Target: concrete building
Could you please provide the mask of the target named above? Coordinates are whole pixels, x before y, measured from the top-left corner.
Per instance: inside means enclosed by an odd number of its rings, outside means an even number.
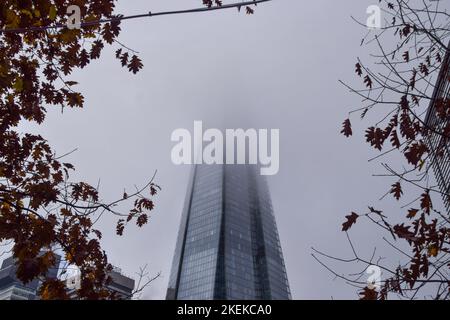
[[[113,292],[115,292],[120,299],[125,300],[129,300],[132,298],[135,285],[135,280],[124,275],[120,269],[115,267],[109,275],[111,277],[111,281],[108,285],[107,288]],[[66,285],[69,291],[69,296],[74,298],[76,290],[80,288],[80,274],[70,277],[66,281]]]
[[[40,285],[40,281],[36,279],[29,283],[25,284],[18,280],[16,274],[17,268],[15,265],[15,261],[13,257],[7,257],[2,263],[0,271],[0,300],[34,300],[38,299],[37,294]],[[56,261],[55,267],[50,269],[46,277],[52,278],[56,278],[58,274],[58,270],[61,258],[59,255],[55,255],[57,263]]]

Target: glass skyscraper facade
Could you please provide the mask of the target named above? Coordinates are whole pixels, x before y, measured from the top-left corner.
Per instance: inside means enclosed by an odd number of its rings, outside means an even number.
[[[264,177],[260,176],[258,167],[250,165],[196,165],[191,175],[186,199],[183,211],[167,294],[167,299],[189,300],[194,299],[210,300],[215,299],[231,300],[238,299],[291,299],[290,290],[268,188]]]
[[[446,209],[450,214],[450,139],[442,134],[450,123],[450,119],[438,115],[440,110],[447,110],[450,106],[450,51],[448,49],[442,64],[425,120],[426,125],[431,129],[426,138],[428,147],[432,152],[431,160],[436,179],[441,191]]]

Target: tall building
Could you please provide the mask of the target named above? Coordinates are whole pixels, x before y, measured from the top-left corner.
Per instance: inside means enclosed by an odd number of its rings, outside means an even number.
[[[196,165],[192,172],[183,211],[166,299],[188,300],[193,299],[209,300],[216,299],[226,300],[243,299],[291,299],[290,291],[268,188],[264,177],[259,175],[258,167],[249,165]]]
[[[443,195],[444,204],[450,213],[450,139],[442,134],[444,130],[450,123],[449,111],[450,109],[450,51],[447,51],[440,70],[431,101],[425,120],[425,123],[432,129],[427,136],[427,144],[429,149],[433,151],[432,166],[438,184]],[[446,118],[438,115],[446,114]]]
[[[31,282],[26,284],[22,283],[19,279],[17,279],[16,273],[17,269],[14,258],[12,256],[3,260],[0,272],[0,300],[37,300],[37,292],[40,286],[40,282],[37,278]],[[49,270],[46,276],[49,278],[57,278],[59,265],[61,258],[59,255],[55,255],[56,260],[55,267]]]
[[[135,285],[135,280],[124,275],[120,269],[116,267],[109,273],[111,280],[107,285],[107,289],[115,293],[117,297],[123,300],[129,300],[133,297],[133,293]],[[73,276],[66,279],[66,285],[68,290],[68,294],[73,300],[76,296],[76,290],[80,289],[81,283],[80,283],[81,279],[79,274]]]

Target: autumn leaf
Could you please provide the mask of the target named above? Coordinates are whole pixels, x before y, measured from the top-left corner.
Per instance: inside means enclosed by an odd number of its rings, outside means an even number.
[[[71,107],[82,107],[84,102],[84,98],[83,97],[80,93],[74,92],[69,92],[71,93],[67,93],[67,104]]]
[[[350,119],[346,119],[343,123],[343,130],[342,128],[341,133],[347,137],[351,136],[352,135],[352,131]]]
[[[385,136],[383,132],[384,131],[379,128],[371,127],[366,130],[366,141],[370,143],[375,149],[382,150],[382,146],[386,137]]]
[[[141,69],[143,68],[143,65],[140,59],[135,55],[133,55],[131,60],[129,64],[128,65],[128,69],[135,74]]]
[[[393,194],[394,198],[396,198],[398,201],[403,193],[400,182],[398,182],[394,184],[393,183],[390,193]]]
[[[42,300],[68,300],[69,298],[68,294],[67,293],[67,289],[65,284],[62,280],[54,279],[47,279],[40,285],[39,290],[39,292],[38,292]]]
[[[95,229],[91,231],[96,235],[98,239],[102,239],[102,235],[101,231]]]
[[[141,227],[148,222],[148,218],[147,214],[143,214],[139,216],[136,221],[137,226]]]
[[[408,213],[407,218],[410,219],[414,218],[418,212],[418,210],[416,209],[410,209],[409,211],[408,209]]]
[[[378,292],[373,288],[366,287],[359,293],[360,295],[360,300],[377,300],[378,296]]]
[[[108,44],[112,44],[114,40],[115,35],[113,32],[112,27],[111,29],[111,24],[108,23],[104,25],[102,30],[102,34],[105,40]]]
[[[76,41],[77,37],[79,34],[80,33],[79,30],[75,29],[71,30],[72,29],[66,29],[60,34],[59,38],[61,42],[68,44],[73,42]]]
[[[154,206],[154,205],[153,201],[145,198],[143,198],[138,200],[137,199],[136,206],[139,211],[140,211],[143,209],[149,210],[149,211],[153,210]]]
[[[203,4],[209,8],[211,8],[213,5],[213,0],[203,0]]]
[[[348,231],[351,227],[352,225],[356,223],[356,221],[359,216],[359,215],[353,212],[350,215],[346,216],[347,221],[342,224],[342,231]]]
[[[122,66],[126,66],[128,64],[129,56],[128,52],[126,52],[120,56],[120,58]]]
[[[409,52],[407,51],[406,50],[402,56],[405,62],[409,62]]]
[[[100,57],[101,51],[103,48],[104,47],[103,42],[99,41],[101,40],[95,40],[93,44],[91,49],[90,56],[91,59],[97,59]]]
[[[160,191],[161,188],[160,187],[153,184],[150,187],[150,192],[151,196],[155,196],[157,193],[157,187]]]
[[[23,91],[23,80],[21,78],[17,78],[13,86],[14,90],[19,93]]]
[[[427,191],[422,194],[421,197],[421,208],[424,212],[429,214],[431,209],[432,209],[432,204],[431,200],[428,189]]]
[[[80,53],[79,61],[79,65],[82,69],[83,68],[88,64],[90,60],[90,56],[85,48]]]
[[[422,142],[415,142],[409,148],[408,147],[404,153],[404,154],[409,163],[415,166],[417,166],[419,162],[422,158],[423,156],[428,150],[427,146]]]
[[[390,136],[391,137],[390,141],[393,147],[398,148],[396,149],[400,148],[401,145],[398,137],[397,132],[396,130],[392,130]]]
[[[368,88],[372,89],[373,84],[372,80],[369,75],[366,75],[364,79],[364,82]]]
[[[407,37],[411,32],[411,25],[407,24],[406,24],[401,31],[402,31],[402,35],[405,37]]]
[[[426,162],[424,159],[421,159],[420,158],[418,168],[420,172],[422,170]]]
[[[413,89],[414,90],[416,82],[417,73],[416,69],[413,69],[412,74],[409,85],[410,85],[411,89]]]
[[[399,225],[395,225],[393,229],[395,234],[402,238],[410,240],[412,240],[415,234],[409,230],[410,228],[409,226],[405,226],[403,223]]]
[[[15,28],[19,27],[20,21],[20,17],[12,10],[6,10],[6,27],[9,28]]]
[[[33,160],[37,161],[38,160],[42,158],[44,154],[44,151],[41,146],[37,145],[34,149],[32,153],[32,156]]]
[[[438,254],[439,250],[437,246],[435,245],[430,245],[428,248],[428,256],[432,257],[436,257]]]
[[[118,221],[116,227],[116,234],[120,236],[122,236],[124,231],[125,225],[124,226],[124,221],[125,220],[121,219],[119,220]]]
[[[55,6],[53,4],[50,8],[49,13],[49,19],[53,21],[56,19],[57,14],[57,10]]]
[[[419,66],[419,70],[424,76],[428,76],[429,74],[429,69],[425,64],[421,63]]]
[[[363,72],[362,71],[362,67],[360,63],[357,63],[355,66],[356,69],[355,70],[356,74],[361,77]]]

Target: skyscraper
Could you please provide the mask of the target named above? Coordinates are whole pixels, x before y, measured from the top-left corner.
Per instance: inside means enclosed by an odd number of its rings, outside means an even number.
[[[450,51],[447,51],[440,70],[430,105],[428,109],[425,121],[428,127],[432,129],[427,136],[427,144],[429,149],[433,152],[432,165],[436,178],[438,184],[443,195],[444,204],[450,213],[450,139],[442,134],[450,123],[450,119],[448,117],[448,111],[450,108]],[[445,117],[446,112],[447,116]]]
[[[291,299],[290,291],[268,188],[266,182],[256,166],[248,165],[196,165],[192,172],[181,221],[167,294],[167,299],[187,300],[192,299],[228,299]]]

